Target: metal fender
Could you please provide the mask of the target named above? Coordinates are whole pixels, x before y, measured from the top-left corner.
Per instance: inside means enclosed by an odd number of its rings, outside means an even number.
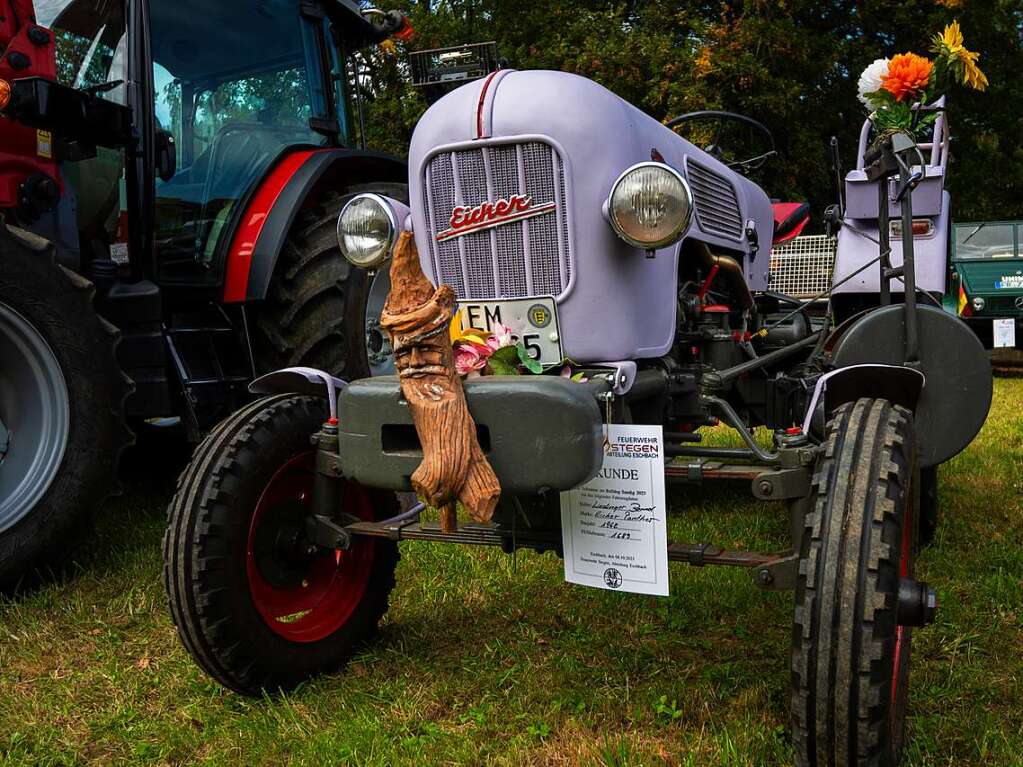
[[[823,434],[823,426],[839,406],[863,397],[882,398],[915,412],[926,381],[924,374],[914,368],[892,365],[871,363],[854,365],[833,370],[823,375],[818,379],[805,416],[802,428],[803,434],[809,434],[813,426],[817,434]]]
[[[407,165],[391,155],[363,150],[307,147],[294,149],[282,155],[240,204],[242,212],[234,221],[234,231],[229,240],[225,264],[224,303],[236,303],[265,298],[277,260],[296,214],[308,200],[327,189],[343,190],[353,185],[372,182],[407,183]]]
[[[337,393],[349,384],[345,381],[323,371],[309,367],[297,366],[277,370],[259,377],[251,382],[248,387],[249,391],[256,394],[304,394],[312,396],[325,396],[328,400],[332,422],[336,424],[337,414]]]
[[[915,424],[920,465],[926,468],[947,461],[970,444],[986,420],[992,397],[992,370],[987,354],[973,332],[960,320],[935,307],[917,306],[919,334],[919,364],[915,366],[926,379],[915,409]],[[904,362],[905,334],[903,304],[893,304],[867,313],[855,319],[834,342],[832,360],[836,367],[843,368],[865,364],[902,366]],[[888,374],[881,371],[863,377],[867,379]],[[865,390],[862,396],[881,396]]]

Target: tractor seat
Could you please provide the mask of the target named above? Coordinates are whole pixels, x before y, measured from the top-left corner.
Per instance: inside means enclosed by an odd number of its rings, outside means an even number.
[[[774,223],[773,245],[778,245],[790,241],[800,234],[808,222],[810,215],[810,203],[776,202],[772,203]]]

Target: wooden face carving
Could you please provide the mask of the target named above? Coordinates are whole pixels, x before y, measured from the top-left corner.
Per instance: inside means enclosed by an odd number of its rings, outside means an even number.
[[[448,330],[455,306],[454,292],[445,284],[435,289],[422,273],[413,238],[405,232],[396,246],[391,267],[391,288],[381,318],[381,325],[390,335],[402,391],[409,405],[424,454],[424,459],[411,478],[413,488],[427,503],[440,509],[442,530],[455,531],[455,501],[460,501],[474,519],[481,522],[489,521],[500,497],[500,485],[477,441],[476,428],[466,404],[461,380],[456,371]]]

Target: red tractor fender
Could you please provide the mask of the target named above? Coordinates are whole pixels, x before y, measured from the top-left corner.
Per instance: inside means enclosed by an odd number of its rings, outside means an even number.
[[[35,24],[31,0],[0,0],[0,79],[8,81],[30,77],[41,77],[56,81],[54,37],[51,31]],[[19,202],[19,188],[30,177],[41,173],[52,179],[62,192],[62,186],[53,152],[52,137],[48,134],[0,116],[0,209],[15,207]]]
[[[223,297],[225,303],[246,302],[265,298],[277,260],[296,215],[303,206],[312,204],[328,191],[343,190],[353,185],[374,182],[407,183],[407,167],[404,161],[387,154],[353,149],[298,147],[278,158],[243,203],[243,212],[236,222],[236,227],[230,239],[226,258]]]

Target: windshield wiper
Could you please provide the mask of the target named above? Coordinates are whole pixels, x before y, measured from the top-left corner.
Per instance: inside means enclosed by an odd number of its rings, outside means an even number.
[[[93,85],[83,89],[85,93],[94,96],[99,94],[108,92],[124,84],[125,80],[121,79],[114,80]]]
[[[962,242],[961,244],[965,245],[975,235],[982,229],[987,225],[982,223],[977,226]]]

